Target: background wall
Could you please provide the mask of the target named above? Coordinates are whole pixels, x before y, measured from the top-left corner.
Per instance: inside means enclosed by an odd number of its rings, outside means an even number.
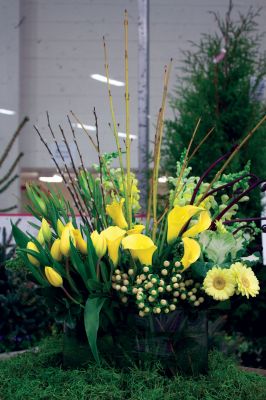
[[[65,129],[70,136],[66,116],[71,108],[85,124],[93,125],[92,108],[96,107],[99,120],[102,148],[105,152],[114,150],[113,138],[108,124],[111,120],[108,103],[106,84],[91,79],[90,75],[96,73],[104,75],[102,36],[105,35],[109,46],[110,77],[124,82],[123,59],[123,12],[126,7],[129,14],[129,45],[131,112],[131,133],[137,136],[137,23],[138,13],[136,0],[20,0],[1,0],[0,28],[1,32],[0,107],[15,107],[18,112],[15,117],[0,116],[0,146],[14,130],[17,121],[27,114],[31,120],[21,134],[19,146],[25,155],[21,163],[24,179],[33,178],[35,171],[54,167],[31,126],[36,123],[49,142],[51,141],[47,127],[45,111],[48,110],[56,132],[59,122]],[[162,93],[163,66],[173,57],[174,65],[170,86],[170,92],[174,90],[175,79],[182,57],[181,51],[189,46],[188,40],[197,41],[201,33],[213,31],[215,26],[213,18],[207,11],[212,10],[219,11],[222,15],[227,11],[228,0],[150,0],[150,131],[152,136]],[[120,123],[120,131],[125,132],[124,110],[124,87],[112,87],[117,119]],[[266,7],[265,0],[236,0],[235,11],[245,12],[250,5],[263,8],[259,22],[259,29],[263,30],[266,17]],[[86,162],[89,166],[96,158],[85,135],[77,128],[76,133],[86,156]],[[133,140],[132,155],[133,166],[137,168],[137,140]],[[13,184],[12,195],[18,192]],[[168,106],[167,117],[171,116],[171,111]],[[18,53],[18,39],[20,51]],[[16,106],[19,98],[19,107]]]

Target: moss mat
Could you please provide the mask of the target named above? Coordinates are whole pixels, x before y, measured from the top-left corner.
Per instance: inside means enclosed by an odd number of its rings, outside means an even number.
[[[208,376],[202,376],[196,379],[179,376],[170,379],[161,375],[159,367],[148,368],[142,370],[133,368],[127,373],[116,370],[107,366],[97,367],[93,364],[82,370],[65,370],[61,368],[61,341],[57,338],[49,338],[42,342],[39,353],[27,353],[11,359],[0,362],[0,400],[50,400],[54,399],[83,400],[87,399],[98,400],[177,400],[266,400],[266,378],[252,373],[239,370],[232,359],[225,358],[222,354],[214,352],[209,355],[209,364],[210,368]]]

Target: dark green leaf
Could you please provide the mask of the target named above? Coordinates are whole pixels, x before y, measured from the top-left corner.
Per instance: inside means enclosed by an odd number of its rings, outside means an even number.
[[[101,362],[100,361],[97,346],[97,336],[99,325],[99,318],[100,312],[107,298],[101,298],[95,297],[97,298],[88,298],[85,306],[84,315],[84,320],[85,328],[89,344],[93,355],[97,363]]]

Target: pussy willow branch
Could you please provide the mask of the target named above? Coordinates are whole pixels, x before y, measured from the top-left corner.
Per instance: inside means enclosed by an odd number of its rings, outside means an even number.
[[[13,145],[13,144],[24,126],[29,120],[28,116],[27,118],[26,116],[19,125],[15,132],[14,133],[11,139],[3,153],[0,159],[0,167],[1,167],[9,152]]]
[[[6,174],[2,177],[0,181],[0,186],[7,178],[8,180],[8,178],[12,173],[16,167],[22,157],[23,157],[24,153],[22,151],[16,158],[15,160],[11,166]]]
[[[188,165],[189,163],[198,151],[200,148],[212,133],[215,129],[214,127],[210,129],[200,142],[196,147],[188,159]]]

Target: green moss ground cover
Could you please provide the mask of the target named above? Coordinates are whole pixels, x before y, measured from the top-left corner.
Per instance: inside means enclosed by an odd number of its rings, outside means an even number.
[[[98,400],[176,400],[266,400],[266,378],[252,373],[240,371],[233,361],[216,352],[210,353],[210,370],[208,376],[203,376],[196,379],[179,376],[170,379],[163,376],[158,367],[149,368],[142,370],[134,368],[128,372],[121,372],[107,366],[97,367],[93,364],[82,370],[65,370],[60,366],[61,360],[60,340],[53,338],[43,342],[38,353],[29,353],[7,360],[0,362],[0,400],[65,400],[83,400],[87,399]]]

